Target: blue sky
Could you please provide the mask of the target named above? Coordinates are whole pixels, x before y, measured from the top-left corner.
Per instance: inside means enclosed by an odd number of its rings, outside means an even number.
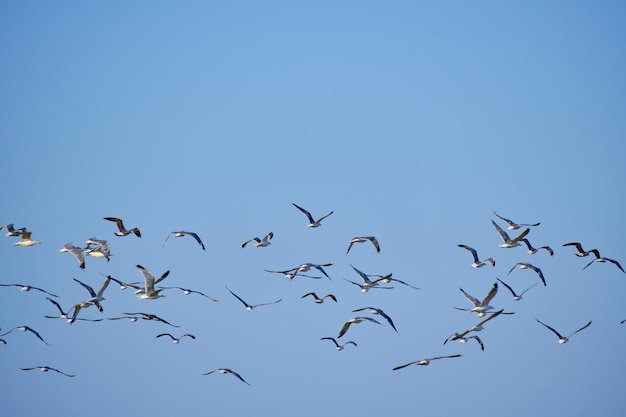
[[[127,282],[143,280],[135,264],[143,265],[158,276],[169,269],[164,285],[190,287],[218,299],[219,303],[169,290],[159,300],[142,300],[112,284],[105,292],[104,312],[86,308],[79,317],[110,318],[129,312],[155,313],[181,328],[148,321],[65,322],[42,317],[57,312],[43,294],[0,287],[0,332],[23,324],[38,330],[51,347],[22,332],[11,332],[0,347],[0,371],[6,382],[0,398],[8,416],[71,415],[89,409],[92,416],[144,414],[310,416],[326,410],[334,415],[457,415],[477,408],[511,416],[534,414],[617,415],[623,407],[620,388],[625,381],[621,356],[626,337],[626,275],[610,264],[595,263],[583,270],[590,258],[577,258],[563,243],[576,241],[624,264],[623,235],[626,111],[625,6],[619,2],[448,3],[347,1],[343,2],[107,2],[6,2],[0,5],[0,79],[0,129],[5,151],[0,176],[4,196],[0,222],[28,228],[42,244],[28,248],[14,247],[15,238],[0,238],[2,283],[24,283],[48,289],[66,309],[87,297],[73,277],[99,288],[107,274]],[[530,262],[542,269],[548,285],[534,287],[517,303],[502,285],[491,305],[516,313],[491,320],[480,334],[486,351],[471,343],[443,342],[449,334],[470,328],[478,319],[453,307],[470,307],[458,288],[482,298],[499,277],[520,291],[538,281],[533,271],[509,270],[516,262]],[[534,246],[551,245],[556,255],[526,253],[525,248],[500,249],[492,211],[519,222],[542,222],[527,235]],[[339,352],[320,337],[335,336],[357,307],[380,307],[392,317],[399,331],[369,323],[354,324],[343,338],[358,343]],[[79,245],[92,236],[110,241],[111,262],[89,257],[83,271],[71,255],[57,252],[68,242]],[[400,285],[363,294],[346,280],[359,281],[351,265],[369,274],[388,274],[419,287],[419,291]],[[333,280],[298,277],[292,281],[263,271],[291,268],[305,262],[334,264],[326,269]],[[140,226],[143,237],[117,237],[105,216],[122,217],[127,227]],[[476,247],[481,258],[495,257],[496,267],[470,268],[471,257],[458,243]],[[591,320],[593,324],[563,345],[536,318],[567,334]],[[334,210],[319,229],[311,229],[293,202],[320,216]],[[422,358],[457,354],[463,357],[392,371],[393,367]],[[351,237],[374,234],[382,247],[378,255],[370,244],[358,244],[345,254]],[[189,237],[163,241],[174,230],[197,231],[208,249],[204,251]],[[339,302],[319,304],[299,297],[310,291],[335,294]],[[226,286],[253,305],[282,298],[281,303],[247,312]],[[240,247],[245,240],[274,232],[268,248]],[[77,377],[21,371],[20,367],[53,366]],[[251,387],[230,376],[201,374],[219,367],[235,369]],[[165,332],[196,335],[176,345],[155,335]]]

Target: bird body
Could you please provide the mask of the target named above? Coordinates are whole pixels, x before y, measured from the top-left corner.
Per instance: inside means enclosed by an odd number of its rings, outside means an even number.
[[[119,218],[113,217],[104,217],[104,220],[115,222],[118,228],[118,231],[113,233],[117,236],[121,236],[120,237],[126,236],[132,233],[136,235],[139,238],[141,238],[141,234],[140,229],[136,227],[128,230],[124,227],[123,221]]]

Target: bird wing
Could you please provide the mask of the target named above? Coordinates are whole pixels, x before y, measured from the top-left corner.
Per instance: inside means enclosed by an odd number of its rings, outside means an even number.
[[[484,306],[488,305],[491,300],[496,295],[498,290],[498,285],[496,281],[493,286],[487,295],[483,300],[481,304],[483,306]]]
[[[203,250],[206,250],[204,245],[197,233],[192,232],[188,232],[186,233],[194,237],[197,242],[198,242]]]
[[[319,223],[323,220],[335,212],[333,211],[330,212],[324,216],[320,217],[317,221],[317,223]]]
[[[312,216],[308,211],[303,208],[299,206],[294,203],[292,203],[293,205],[306,215],[311,225],[312,224],[315,222]]]
[[[517,295],[513,289],[507,284],[503,281],[498,278],[496,279],[501,283],[511,292],[514,297],[518,296]]]
[[[466,292],[461,288],[459,288],[460,290],[466,298],[468,300],[476,307],[480,306],[480,301]]]
[[[515,243],[518,242],[526,236],[530,231],[529,227],[522,232],[522,233],[512,240],[511,239],[511,243]]]
[[[591,321],[589,321],[589,322],[577,330],[568,335],[567,338],[569,338],[575,334],[579,332],[588,327],[591,323]]]
[[[463,244],[458,244],[457,246],[465,249],[471,252],[472,255],[475,262],[478,263],[479,261],[477,253],[477,251],[473,248]]]
[[[542,322],[537,319],[536,320],[536,321],[543,325],[553,332],[559,339],[563,339],[563,335],[562,337],[560,333],[559,333],[553,328]]]
[[[96,294],[92,287],[86,284],[75,278],[73,278],[73,279],[85,288],[89,293],[92,297],[96,297]]]
[[[502,240],[506,243],[512,242],[511,241],[507,233],[499,226],[492,220],[492,223],[495,228],[497,232],[500,236]]]
[[[243,303],[246,308],[254,308],[251,306],[247,303],[240,297],[233,292],[227,287],[226,287],[229,292],[234,296],[242,303]]]
[[[504,221],[511,226],[516,226],[516,224],[514,222],[499,215],[494,211],[492,212],[499,218]]]

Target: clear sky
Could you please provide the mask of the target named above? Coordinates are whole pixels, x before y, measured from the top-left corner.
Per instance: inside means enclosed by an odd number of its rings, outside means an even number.
[[[8,416],[61,415],[213,415],[312,416],[323,412],[330,415],[459,416],[483,412],[511,416],[546,415],[618,415],[623,412],[626,275],[610,263],[592,263],[561,244],[576,241],[626,265],[623,241],[626,167],[626,5],[617,1],[494,2],[254,1],[210,2],[31,2],[0,3],[0,136],[3,142],[1,223],[28,228],[41,245],[14,248],[17,238],[0,236],[0,283],[32,284],[56,294],[64,309],[88,297],[74,277],[98,289],[108,274],[125,282],[143,280],[136,263],[158,275],[171,271],[163,285],[187,287],[217,298],[219,302],[169,289],[158,300],[143,300],[111,283],[104,294],[103,314],[91,306],[78,316],[104,321],[68,323],[42,317],[58,313],[43,293],[0,287],[0,334],[23,324],[37,330],[50,346],[23,332],[11,332],[0,347],[1,413]],[[498,277],[520,291],[540,280],[532,270],[510,270],[517,262],[529,262],[542,269],[548,286],[536,285],[517,302],[502,285],[490,305],[516,314],[496,317],[479,334],[486,348],[444,339],[477,323],[476,315],[454,309],[472,307],[458,288],[482,299]],[[556,254],[528,254],[525,247],[501,249],[493,212],[522,223],[541,222],[526,236],[534,246],[550,245]],[[110,241],[111,261],[89,257],[83,271],[71,254],[57,252],[68,242],[81,246],[91,236]],[[347,280],[360,281],[351,265],[368,274],[388,274],[422,289],[395,284],[391,290],[374,289],[364,294]],[[292,268],[306,262],[334,264],[325,269],[333,280],[298,277],[291,281],[266,271]],[[340,340],[358,343],[339,351],[320,337],[336,337],[344,322],[360,314],[382,322],[354,324]],[[143,237],[117,237],[106,216],[122,217],[127,227],[140,227]],[[152,321],[105,320],[129,312],[154,313],[180,328]],[[495,257],[496,267],[471,268],[471,254],[456,245],[476,247],[480,258]],[[307,228],[307,218],[291,204],[305,206],[316,218],[334,210],[318,229]],[[536,318],[567,335],[591,320],[592,324],[563,345]],[[463,356],[393,371],[393,367],[423,358],[458,354]],[[269,248],[241,247],[244,240],[274,232]],[[379,238],[380,254],[368,243],[356,244],[346,256],[349,239],[365,235]],[[397,334],[382,317],[351,310],[369,306],[383,309],[395,322]],[[164,239],[177,230],[197,232],[206,246],[205,251],[190,237]],[[248,386],[230,375],[201,375],[215,368],[231,368],[252,385]],[[154,336],[166,332],[196,335],[177,344]],[[301,296],[310,291],[338,297],[321,305]],[[55,367],[76,377],[19,369],[41,365]],[[283,300],[248,312],[226,286],[251,304]]]

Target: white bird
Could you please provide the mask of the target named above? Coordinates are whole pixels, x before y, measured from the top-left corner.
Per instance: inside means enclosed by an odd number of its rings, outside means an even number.
[[[561,246],[575,246],[578,252],[575,255],[579,257],[585,257],[592,253],[598,258],[600,257],[599,251],[596,249],[592,249],[588,251],[585,251],[582,247],[581,243],[577,242],[571,242],[569,243],[564,244]]]
[[[165,240],[162,246],[163,247],[167,241],[172,235],[175,237],[182,237],[186,235],[188,235],[192,236],[196,240],[203,250],[206,250],[204,245],[197,233],[192,232],[180,231],[176,231],[170,233]]]
[[[181,327],[180,326],[174,325],[154,314],[148,313],[136,312],[130,313],[124,312],[123,314],[127,315],[128,316],[142,316],[140,317],[144,320],[151,321],[156,321],[161,322],[170,326],[177,328]],[[127,318],[129,317],[125,317],[123,318]],[[132,319],[131,322],[133,321]]]
[[[513,300],[517,301],[521,300],[524,294],[530,289],[538,284],[537,282],[524,290],[520,294],[516,294],[516,293],[512,288],[512,287],[507,284],[503,281],[498,278],[496,279],[503,284],[512,294],[513,296]]]
[[[11,333],[16,330],[24,331],[25,332],[27,331],[32,333],[43,342],[48,345],[51,345],[45,341],[40,335],[38,332],[28,326],[22,325],[24,326],[19,326],[15,327],[7,332],[0,334],[0,337],[7,335]]]
[[[337,302],[335,295],[331,294],[327,294],[324,296],[320,298],[315,292],[309,292],[300,298],[304,298],[308,296],[312,296],[317,304],[322,304],[325,298],[329,298],[336,302]]]
[[[516,263],[509,271],[507,275],[508,275],[517,267],[519,267],[519,269],[529,269],[534,271],[540,278],[545,286],[546,286],[546,282],[543,274],[541,270],[537,267],[529,263]]]
[[[339,333],[338,338],[341,338],[347,331],[352,324],[357,324],[366,321],[372,322],[380,325],[382,323],[380,323],[374,319],[368,317],[364,317],[358,316],[360,317],[355,317],[347,321],[342,327]]]
[[[336,350],[340,351],[344,349],[346,345],[350,344],[355,346],[356,348],[357,344],[353,341],[348,341],[345,343],[341,345],[337,342],[335,338],[331,337],[323,337],[319,339],[322,340],[330,340],[335,344],[336,348]]]
[[[72,319],[68,319],[70,313],[74,307],[67,312],[64,311],[58,302],[50,298],[46,297],[48,300],[56,306],[60,313],[60,316],[56,316],[44,315],[45,318],[54,319],[62,319],[67,320],[71,325]],[[80,318],[74,317],[74,321],[78,320],[82,321],[97,322],[104,320],[102,319],[90,319]]]
[[[272,273],[278,273],[283,275],[286,279],[292,280],[297,276],[295,275],[299,276],[306,277],[314,279],[320,279],[323,277],[319,276],[312,276],[304,274],[299,273],[299,267],[298,267],[287,270],[281,271],[277,271],[264,269],[264,271]]]
[[[455,355],[441,356],[423,359],[418,360],[394,367],[392,370],[396,370],[404,368],[411,365],[418,365],[425,366],[429,365],[432,361],[440,359],[449,358],[454,358],[462,356],[459,354]]]
[[[522,227],[533,227],[541,225],[539,224],[541,223],[527,224],[518,224],[514,222],[499,215],[494,211],[493,213],[499,218],[508,224],[508,230],[516,230]]]
[[[193,290],[187,288],[179,287],[160,287],[160,289],[178,289],[182,291],[184,295],[189,295],[193,293],[195,293],[207,298],[211,300],[211,301],[218,302],[218,300],[203,293],[199,291]]]
[[[81,304],[81,308],[85,308],[92,304],[96,306],[101,313],[103,309],[100,302],[106,300],[103,296],[104,292],[108,286],[111,280],[108,276],[107,278],[98,292],[96,293],[92,287],[86,284],[75,278],[72,278],[87,290],[92,297],[80,303]]]
[[[155,299],[166,296],[159,293],[163,290],[161,289],[155,290],[155,284],[160,282],[168,276],[170,271],[166,271],[156,282],[154,276],[145,268],[137,263],[136,267],[140,269],[140,271],[144,278],[144,282],[145,286],[143,291],[140,290],[136,291],[138,298],[143,299]]]
[[[118,218],[114,217],[104,217],[105,220],[111,221],[116,223],[119,231],[113,233],[117,236],[126,236],[132,233],[133,233],[139,238],[141,238],[141,234],[140,229],[136,227],[129,230],[125,228],[122,220]]]
[[[108,263],[110,260],[110,255],[111,257],[110,248],[108,242],[104,240],[94,238],[90,238],[85,242],[86,246],[84,249],[84,253],[89,256],[100,258],[106,258]]]
[[[346,279],[346,280],[354,285],[361,287],[361,292],[365,293],[371,289],[375,288],[384,289],[393,289],[393,287],[383,287],[379,285],[383,280],[387,280],[391,275],[381,276],[380,278],[373,280],[370,279],[368,275],[359,270],[352,265],[351,266],[357,273],[362,279],[363,283],[359,283],[351,281]]]
[[[84,270],[85,266],[85,261],[83,248],[82,248],[72,245],[72,243],[66,243],[62,249],[58,250],[58,252],[67,252],[72,254],[75,256],[79,263],[79,268]]]
[[[482,331],[484,328],[484,324],[490,320],[498,316],[503,313],[503,309],[501,309],[489,315],[489,316],[470,328],[460,333],[456,332],[449,336],[444,340],[443,344],[447,344],[447,341],[460,340],[466,337],[467,333],[474,332]]]
[[[221,374],[231,374],[238,378],[241,381],[249,385],[252,385],[246,381],[236,372],[230,369],[226,368],[218,368],[202,374],[204,375],[208,375],[217,372]]]
[[[234,296],[242,303],[243,303],[246,308],[247,311],[249,312],[258,307],[263,306],[274,304],[278,303],[278,302],[282,301],[282,298],[276,301],[272,302],[253,305],[249,304],[240,297],[233,292],[227,287],[226,287],[229,292]]]
[[[458,244],[457,246],[465,249],[471,252],[471,253],[475,262],[471,264],[472,269],[473,268],[479,268],[489,263],[493,265],[491,266],[495,266],[495,260],[492,258],[488,258],[482,261],[479,260],[477,253],[477,251],[473,248],[463,244]]]
[[[323,268],[324,267],[332,266],[334,264],[330,263],[322,264],[305,263],[300,265],[297,269],[299,273],[302,272],[309,272],[310,268],[314,268],[321,272],[323,275],[330,279],[329,275],[326,272]]]
[[[31,239],[31,234],[33,233],[24,229],[21,234],[21,240],[17,242],[14,243],[14,246],[22,246],[27,247],[39,244],[41,244],[41,242],[37,241]]]
[[[501,228],[492,220],[492,223],[504,243],[497,246],[504,248],[512,248],[520,245],[519,241],[525,237],[529,233],[530,229],[529,228],[525,229],[522,233],[512,240],[505,231]]]
[[[321,222],[326,218],[332,214],[333,214],[333,211],[332,211],[324,216],[316,220],[315,220],[309,212],[303,208],[299,206],[294,203],[292,203],[293,205],[306,215],[309,221],[309,223],[306,227],[315,228],[321,226]]]
[[[347,249],[346,254],[347,255],[351,248],[354,243],[361,243],[369,241],[375,248],[378,254],[379,252],[380,254],[380,247],[379,243],[376,238],[377,237],[371,236],[363,236],[361,237],[356,237],[352,238],[349,242],[349,245]]]
[[[258,238],[260,237],[255,237],[251,239],[248,240],[241,245],[241,249],[245,247],[250,243],[254,241],[256,242],[255,247],[265,247],[270,245],[271,243],[270,241],[273,237],[273,232],[270,232],[264,236],[263,239]]]
[[[159,337],[167,336],[171,338],[173,343],[176,344],[178,344],[182,338],[187,337],[191,337],[189,338],[195,339],[195,336],[191,334],[187,333],[188,334],[184,334],[178,338],[177,338],[172,335],[168,333],[164,333],[156,336],[156,338],[161,338]]]
[[[370,277],[375,277],[379,278],[375,280],[375,282],[383,284],[387,284],[392,282],[396,282],[403,285],[408,286],[414,289],[419,290],[421,289],[417,287],[416,287],[401,280],[394,278],[392,278],[392,273],[385,275],[367,275]]]
[[[43,372],[53,371],[59,373],[68,377],[75,377],[75,375],[71,375],[54,368],[47,366],[35,366],[37,367],[23,368],[19,368],[22,370],[26,371],[33,370],[37,369]]]
[[[369,310],[373,314],[379,315],[387,320],[387,321],[396,332],[397,332],[397,330],[390,316],[389,316],[381,309],[373,307],[365,307],[361,308],[358,308],[351,311],[353,312],[357,312],[365,310]]]
[[[566,343],[569,339],[571,337],[575,334],[588,327],[591,323],[591,321],[590,321],[586,324],[577,330],[565,337],[560,334],[553,328],[544,323],[543,323],[537,319],[536,319],[539,323],[546,327],[550,330],[555,334],[556,334],[559,339],[558,340],[558,344],[560,345]]]
[[[528,253],[532,255],[532,254],[536,254],[539,250],[543,249],[545,250],[552,256],[554,255],[554,251],[548,246],[543,246],[536,248],[534,248],[531,244],[528,239],[525,238],[521,240],[526,244],[526,245],[528,249]]]
[[[112,277],[110,275],[106,276],[109,278],[120,286],[120,290],[124,290],[128,288],[132,288],[139,291],[137,292],[140,293],[144,292],[144,287],[143,287],[138,284],[140,284],[139,282],[131,283],[127,283]]]
[[[7,237],[11,236],[12,237],[17,237],[21,236],[24,231],[26,231],[25,227],[18,229],[14,229],[14,224],[10,223],[12,224],[7,224],[3,226],[0,226],[0,230],[1,230],[6,228],[8,232],[6,235]]]
[[[470,301],[474,306],[473,308],[469,309],[460,308],[454,307],[459,310],[467,311],[479,313],[479,317],[481,317],[488,311],[493,309],[493,307],[489,305],[489,303],[497,293],[498,289],[498,285],[496,281],[493,285],[491,289],[482,301],[477,299],[466,292],[461,288],[459,288],[468,301]]]
[[[592,263],[597,262],[603,263],[608,262],[612,263],[618,267],[622,272],[626,273],[618,261],[609,258],[603,257],[597,257],[597,258],[588,263],[583,269],[585,269],[592,264]]]
[[[59,297],[56,295],[51,293],[40,288],[29,285],[23,284],[0,284],[0,286],[6,287],[10,286],[14,286],[19,287],[22,292],[27,292],[33,290],[37,290],[39,291],[47,294],[54,297]]]

